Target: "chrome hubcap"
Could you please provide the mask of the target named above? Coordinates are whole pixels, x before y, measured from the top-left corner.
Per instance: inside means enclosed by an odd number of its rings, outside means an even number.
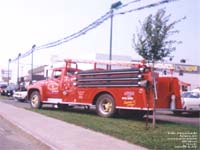
[[[32,105],[35,106],[38,104],[39,100],[38,96],[34,95],[31,100]]]
[[[112,108],[112,103],[106,100],[105,100],[102,105],[102,107],[103,111],[107,113],[111,112]]]

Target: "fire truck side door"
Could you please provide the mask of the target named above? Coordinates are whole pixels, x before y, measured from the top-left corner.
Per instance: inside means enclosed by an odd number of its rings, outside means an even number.
[[[74,76],[75,78],[74,72],[71,72],[67,71],[64,78],[62,90],[63,98],[65,102],[74,102],[74,100],[76,97],[76,87],[73,85],[74,81]]]
[[[47,84],[47,97],[50,98],[61,98],[61,80],[62,70],[54,70],[52,74],[52,78],[50,79],[49,80]]]

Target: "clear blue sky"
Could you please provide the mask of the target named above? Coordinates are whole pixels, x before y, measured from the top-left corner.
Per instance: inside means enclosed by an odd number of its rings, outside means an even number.
[[[110,9],[112,3],[116,2],[116,0],[65,0],[7,0],[5,1],[0,1],[0,16],[1,20],[0,31],[0,38],[1,42],[0,47],[1,52],[0,59],[0,69],[7,68],[8,60],[9,58],[13,59],[17,57],[18,53],[23,53],[29,50],[33,44],[40,45],[60,39],[80,30],[101,16]],[[200,4],[199,0],[179,0],[174,2],[156,7],[135,12],[129,14],[116,16],[114,17],[113,32],[113,55],[126,55],[130,56],[134,59],[140,59],[132,47],[132,40],[133,34],[140,28],[139,19],[142,23],[144,19],[150,14],[154,14],[160,8],[166,8],[167,14],[171,14],[171,21],[177,20],[185,16],[188,18],[181,22],[174,27],[181,32],[171,38],[174,39],[181,40],[183,43],[177,46],[176,51],[171,54],[175,56],[173,62],[178,62],[182,58],[186,59],[187,63],[192,64],[200,65],[200,55],[198,42],[200,37]],[[69,42],[56,47],[39,51],[34,53],[34,65],[40,65],[49,63],[51,57],[54,55],[65,58],[74,58],[95,59],[95,53],[102,53],[109,54],[110,19],[107,21],[97,28],[87,33],[87,34]],[[141,0],[141,1],[119,10],[115,10],[116,13],[159,1],[160,0]],[[22,68],[22,74],[26,69],[30,69],[31,57],[29,56],[20,60],[20,63],[24,64]],[[16,72],[16,62],[11,64],[11,68],[13,68],[13,72]],[[121,0],[122,3],[125,4],[133,0]]]

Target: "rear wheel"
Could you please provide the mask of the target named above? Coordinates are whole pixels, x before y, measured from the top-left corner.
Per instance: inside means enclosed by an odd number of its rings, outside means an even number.
[[[42,104],[40,100],[40,95],[38,91],[35,91],[31,93],[30,99],[30,103],[32,108],[38,108],[38,109],[42,107]]]
[[[115,111],[116,111],[114,98],[109,94],[103,94],[99,96],[97,100],[96,107],[97,114],[102,117],[110,117],[114,115]]]

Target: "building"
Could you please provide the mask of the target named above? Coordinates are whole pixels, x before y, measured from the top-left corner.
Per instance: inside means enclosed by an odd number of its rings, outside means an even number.
[[[155,66],[156,70],[163,76],[173,76],[178,77],[180,81],[180,85],[182,89],[182,91],[185,87],[185,85],[188,89],[189,90],[200,87],[200,66],[196,65],[192,65],[184,63],[174,64],[176,63],[167,63],[163,62],[165,63],[156,63]],[[138,60],[132,60],[131,56],[127,56],[113,55],[112,60],[117,60],[130,61],[134,61],[138,62]],[[108,60],[108,55],[104,54],[96,54],[96,59],[99,60]]]
[[[31,75],[33,78],[32,80],[37,80],[35,81],[42,80],[45,78],[45,67],[48,65],[43,65],[38,67],[33,69],[33,72],[30,70],[28,71],[28,75],[24,76],[24,79],[22,80],[26,81],[31,81]],[[33,73],[33,77],[32,74]],[[20,78],[22,79],[22,77]]]
[[[189,88],[188,90],[193,89],[199,87],[200,87],[200,66],[195,65],[183,64],[164,63],[157,63],[155,66],[160,73],[160,74],[166,76],[164,75],[169,75],[174,76],[179,78],[180,82],[180,84],[183,90],[185,87],[185,86]]]

